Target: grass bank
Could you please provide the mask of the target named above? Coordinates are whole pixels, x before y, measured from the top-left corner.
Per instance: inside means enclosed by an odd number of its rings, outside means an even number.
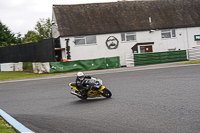
[[[192,61],[188,61],[180,63],[178,64],[196,64],[200,63],[200,60],[194,60]]]
[[[12,80],[19,79],[31,78],[38,77],[51,76],[51,75],[66,74],[64,73],[58,73],[44,74],[37,74],[26,72],[18,72],[13,71],[9,72],[0,72],[0,81]]]
[[[16,133],[8,123],[6,122],[0,117],[0,133]]]

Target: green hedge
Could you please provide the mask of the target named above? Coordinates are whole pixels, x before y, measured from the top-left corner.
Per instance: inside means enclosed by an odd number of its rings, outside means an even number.
[[[23,71],[33,72],[33,67],[32,62],[23,62]]]

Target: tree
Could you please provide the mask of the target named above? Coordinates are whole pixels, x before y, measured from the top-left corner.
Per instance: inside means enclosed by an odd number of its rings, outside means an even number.
[[[22,44],[35,42],[42,41],[43,39],[47,39],[52,37],[51,28],[51,22],[49,18],[48,19],[44,20],[46,19],[40,19],[39,22],[38,20],[36,25],[35,28],[36,31],[28,31],[26,35],[25,33],[25,37],[22,39],[22,43],[24,43]]]
[[[16,37],[17,43],[15,44],[22,44],[22,42],[21,33],[19,33],[21,32],[17,33],[15,34],[15,37],[16,35],[17,34],[17,37]]]
[[[22,42],[23,44],[28,43],[37,42],[43,40],[35,31],[28,31],[27,34],[26,33],[24,38],[22,38]]]
[[[40,37],[43,39],[47,39],[52,37],[51,26],[51,22],[49,17],[48,19],[44,20],[46,19],[39,19],[41,20],[37,22],[35,29]]]
[[[18,34],[16,38],[15,35],[15,34],[11,32],[11,29],[10,31],[6,25],[4,25],[0,20],[0,47],[3,46],[10,46],[12,44],[16,45],[17,44],[21,44],[21,37],[20,39],[21,34],[20,33],[16,33]]]

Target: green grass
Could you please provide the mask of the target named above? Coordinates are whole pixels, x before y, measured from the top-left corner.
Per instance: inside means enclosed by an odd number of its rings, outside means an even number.
[[[9,124],[6,123],[8,122],[5,122],[0,116],[0,133],[16,133]]]
[[[178,64],[196,64],[200,63],[200,60],[194,60],[192,61],[188,61],[180,63]]]
[[[58,73],[44,74],[37,74],[26,72],[18,72],[13,71],[9,72],[0,72],[0,81],[12,80],[19,79],[31,78],[38,77],[51,76],[51,75],[66,74],[64,73]]]

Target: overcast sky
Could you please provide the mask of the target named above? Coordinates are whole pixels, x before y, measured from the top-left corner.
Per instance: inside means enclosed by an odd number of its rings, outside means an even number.
[[[75,4],[94,3],[114,2],[119,1],[117,0],[0,0],[0,21],[4,24],[14,33],[19,33],[19,31],[22,35],[23,37],[28,31],[29,30],[34,30],[34,28],[37,22],[41,18],[46,18],[44,19],[50,18],[51,20],[52,16],[52,5],[55,4]]]

